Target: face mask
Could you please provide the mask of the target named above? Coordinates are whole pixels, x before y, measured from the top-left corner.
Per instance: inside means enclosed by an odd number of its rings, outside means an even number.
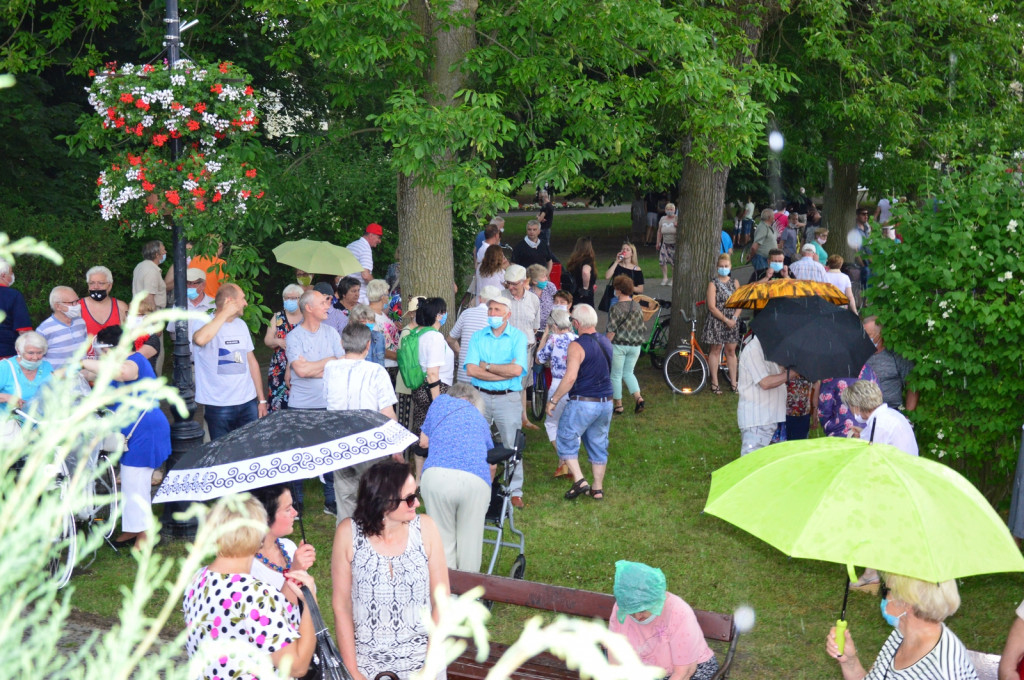
[[[546,289],[548,285],[548,281],[540,281],[535,284],[538,289],[542,290]]]
[[[16,280],[16,276],[12,273],[10,277],[10,281],[9,286],[13,286]]]
[[[731,268],[725,267],[718,267],[717,271],[719,275],[724,277],[729,275],[731,271]]]
[[[443,313],[439,318],[439,322],[441,326],[444,326],[448,318],[448,314],[447,313]]]
[[[500,328],[505,321],[504,317],[488,316],[488,324],[491,329],[496,329]]]
[[[648,625],[652,623],[657,617],[653,616],[648,616],[646,620],[641,621],[631,614],[630,617],[632,619],[637,623],[641,625]]]
[[[32,361],[24,359],[19,356],[18,361],[22,368],[27,371],[34,371],[38,369],[40,365],[42,360],[38,360]]]
[[[65,313],[68,317],[72,319],[76,319],[81,317],[81,308],[78,304],[74,304],[69,306],[67,311]]]
[[[309,286],[312,280],[312,275],[305,276],[300,276],[296,277],[297,282],[304,287]]]
[[[368,330],[373,331],[375,327],[375,323],[367,323],[365,325]]]
[[[880,608],[883,617],[888,624],[895,628],[898,628],[899,619],[907,613],[905,612],[897,616],[893,616],[887,613],[886,609],[889,602],[888,597],[881,600]]]
[[[167,256],[165,252],[160,259],[160,264],[163,264],[166,260]]]
[[[780,272],[785,264],[781,262],[771,262],[769,265],[771,269],[775,272]]]
[[[97,301],[103,301],[107,296],[107,291],[103,290],[90,290],[89,295],[93,300]]]
[[[196,289],[188,288],[186,293],[188,300],[196,300],[199,296],[199,291]],[[286,305],[287,308],[287,302]]]
[[[283,301],[283,307],[285,311],[293,313],[298,311],[298,301],[293,299],[289,299]]]
[[[567,305],[563,305],[555,304],[554,306],[553,304],[553,309],[558,309],[568,311],[568,307]]]
[[[819,238],[817,241],[819,244],[823,245],[826,243],[826,239]]]

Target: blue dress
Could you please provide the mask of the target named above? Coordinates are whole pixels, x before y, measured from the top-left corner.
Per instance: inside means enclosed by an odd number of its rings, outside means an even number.
[[[135,429],[128,444],[128,450],[122,455],[121,464],[141,468],[157,468],[168,458],[171,452],[169,423],[158,403],[154,403],[151,408],[143,414],[136,428],[134,420],[120,431],[127,437],[135,426]],[[155,379],[155,373],[148,360],[139,353],[134,353],[127,358],[138,366],[138,378],[134,382],[146,378]],[[114,381],[111,385],[118,387],[127,384]],[[122,404],[117,404],[113,410],[118,410]]]

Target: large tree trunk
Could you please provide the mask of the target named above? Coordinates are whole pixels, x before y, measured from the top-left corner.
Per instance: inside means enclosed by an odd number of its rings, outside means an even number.
[[[417,182],[417,177],[400,174],[398,178],[397,203],[400,248],[402,256],[401,274],[403,294],[407,297],[418,295],[444,298],[454,311],[455,292],[451,197],[450,190],[436,191]],[[455,93],[465,86],[465,74],[456,66],[475,45],[474,25],[477,8],[477,0],[453,0],[445,7],[452,12],[464,14],[464,20],[459,22],[439,21],[433,14],[428,0],[414,0],[410,5],[410,10],[424,34],[434,41],[434,61],[429,65],[428,80],[432,90],[431,103],[437,106],[451,106]],[[454,321],[455,313],[449,317]]]
[[[830,232],[825,248],[827,253],[841,255],[844,261],[853,265],[857,249],[848,237],[855,227],[858,196],[857,191],[859,183],[859,163],[843,163],[830,159],[828,178],[824,194],[824,209],[822,226]],[[851,275],[854,292],[858,299],[858,308],[862,307],[859,270]]]
[[[700,164],[688,158],[685,162],[680,186],[677,239],[672,294],[673,310],[683,310],[692,318],[697,301],[705,299],[707,286],[715,266],[715,261],[720,251],[722,226],[722,210],[729,171],[729,167]],[[681,339],[688,339],[690,327],[677,312],[672,314],[670,347],[675,347]]]

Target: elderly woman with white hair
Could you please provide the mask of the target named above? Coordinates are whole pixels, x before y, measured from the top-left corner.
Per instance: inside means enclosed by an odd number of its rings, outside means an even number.
[[[859,430],[860,438],[871,442],[889,444],[911,455],[917,456],[919,452],[912,425],[900,411],[890,408],[885,404],[881,390],[876,383],[868,380],[860,380],[847,388],[842,394],[842,401],[855,416],[866,422],[865,426]]]
[[[475,387],[465,383],[455,383],[446,394],[441,394],[431,403],[421,429],[420,446],[428,452],[423,468],[421,480],[422,494],[429,513],[436,523],[441,536],[448,565],[458,570],[476,572],[480,571],[485,515],[490,502],[492,470],[487,461],[487,452],[494,447],[489,426],[483,415],[484,405],[480,394]]]
[[[16,355],[0,362],[0,413],[20,408],[38,396],[40,390],[49,380],[53,372],[51,364],[43,358],[48,350],[47,340],[39,332],[29,331],[20,335],[15,341]]]
[[[268,389],[269,411],[273,412],[287,407],[288,397],[288,385],[287,372],[288,364],[286,352],[287,348],[286,337],[291,330],[302,322],[302,315],[298,302],[304,291],[302,286],[294,283],[286,286],[283,291],[283,311],[274,314],[265,334],[264,344],[274,350],[268,369]]]
[[[954,579],[938,583],[927,582],[901,575],[889,573],[884,575],[885,584],[880,588],[881,599],[881,615],[894,629],[885,642],[870,670],[865,670],[859,658],[849,629],[844,631],[845,640],[843,654],[839,653],[836,637],[836,627],[832,628],[826,638],[826,650],[829,655],[838,660],[844,680],[901,680],[977,680],[977,675],[963,642],[942,622],[959,609],[960,598]]]
[[[380,279],[374,279],[367,283],[366,292],[369,306],[375,316],[373,331],[382,333],[384,341],[384,366],[387,370],[393,383],[398,370],[397,357],[397,352],[399,341],[399,330],[396,324],[386,315],[385,306],[390,301],[390,287],[387,281]]]
[[[548,318],[548,322],[540,341],[536,362],[549,364],[552,380],[548,394],[555,394],[566,372],[569,345],[577,339],[577,335],[573,332],[569,312],[563,309],[552,309]],[[551,416],[545,419],[544,427],[557,456],[558,450],[557,444],[558,422],[569,400],[562,399],[556,405]],[[554,477],[570,476],[567,464],[561,462],[556,469]]]
[[[350,310],[348,322],[361,324],[367,327],[371,332],[370,349],[366,360],[381,366],[385,366],[385,343],[384,334],[376,328],[376,315],[369,305],[357,304]]]

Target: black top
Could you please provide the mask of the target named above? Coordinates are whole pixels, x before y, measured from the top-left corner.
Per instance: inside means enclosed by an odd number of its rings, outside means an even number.
[[[540,239],[536,248],[531,247],[524,238],[521,242],[516,245],[513,251],[513,262],[526,268],[534,264],[540,264],[547,267],[548,263],[552,258],[548,245]]]
[[[551,227],[553,219],[554,209],[553,204],[549,201],[542,206],[541,211],[544,215],[544,219],[541,223],[541,230],[549,230]]]

